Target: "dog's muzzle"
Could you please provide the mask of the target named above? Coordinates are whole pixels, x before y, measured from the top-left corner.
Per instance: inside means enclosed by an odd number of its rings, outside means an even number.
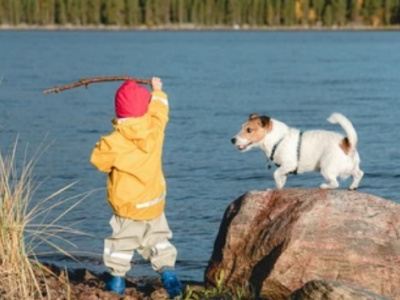
[[[251,142],[246,144],[242,144],[240,138],[238,141],[238,138],[234,137],[231,140],[232,144],[236,146],[236,148],[240,151],[244,151],[248,150],[248,147],[253,144]]]

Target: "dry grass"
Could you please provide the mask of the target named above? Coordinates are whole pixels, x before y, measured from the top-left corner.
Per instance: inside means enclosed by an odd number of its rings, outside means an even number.
[[[202,300],[206,299],[221,300],[251,300],[256,299],[255,295],[247,288],[243,286],[238,286],[227,288],[225,284],[225,273],[223,269],[219,274],[216,275],[215,282],[215,286],[206,288],[202,287],[195,287],[187,286],[183,296],[182,295],[182,300]]]
[[[66,232],[82,233],[67,227],[59,226],[57,222],[83,200],[88,194],[73,197],[55,202],[63,192],[72,186],[72,184],[61,189],[36,204],[32,205],[32,197],[37,187],[33,181],[34,177],[32,172],[39,155],[38,150],[31,159],[26,159],[26,152],[20,167],[17,168],[17,142],[15,142],[12,149],[5,156],[0,152],[0,299],[14,300],[27,299],[50,299],[50,293],[44,281],[44,269],[35,257],[35,248],[46,242],[65,255],[70,255],[57,245],[57,239],[65,240],[59,235]],[[72,205],[48,224],[43,224],[39,221],[47,217],[53,209],[74,199]]]

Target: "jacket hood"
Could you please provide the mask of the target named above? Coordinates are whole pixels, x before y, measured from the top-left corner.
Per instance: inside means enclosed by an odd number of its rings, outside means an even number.
[[[137,147],[146,152],[149,152],[154,142],[154,141],[148,137],[152,134],[152,130],[150,125],[151,119],[149,115],[145,114],[144,116],[135,118],[128,118],[120,119],[116,118],[112,120],[113,125],[115,130],[119,132],[122,135],[128,140],[132,141]]]

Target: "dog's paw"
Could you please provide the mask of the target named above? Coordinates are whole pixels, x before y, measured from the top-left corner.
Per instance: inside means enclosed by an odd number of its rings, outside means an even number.
[[[338,185],[337,181],[333,181],[329,183],[324,183],[320,185],[320,189],[337,189],[339,187],[339,183]]]
[[[327,184],[324,183],[320,185],[320,189],[330,189],[330,186]]]

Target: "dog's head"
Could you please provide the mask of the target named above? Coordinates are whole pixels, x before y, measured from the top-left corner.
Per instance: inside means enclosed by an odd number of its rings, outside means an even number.
[[[272,130],[272,122],[270,117],[264,116],[260,116],[257,114],[251,114],[248,120],[243,124],[240,132],[230,140],[236,146],[239,151],[249,151],[252,147],[259,146],[260,142],[265,138],[266,134]]]

